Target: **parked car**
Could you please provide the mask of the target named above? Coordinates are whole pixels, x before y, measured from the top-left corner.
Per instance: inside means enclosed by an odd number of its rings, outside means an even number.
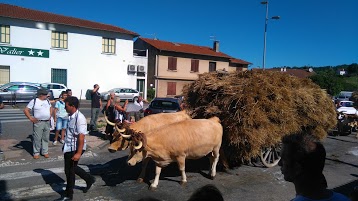
[[[10,82],[0,87],[0,96],[2,96],[3,100],[4,103],[27,102],[37,97],[37,90],[40,89],[44,89],[43,87],[36,83],[24,82]],[[51,90],[47,90],[49,91],[49,99],[51,100],[53,99],[53,95]]]
[[[137,100],[140,95],[139,91],[135,90],[136,89],[126,88],[114,88],[106,92],[101,93],[101,99],[104,100],[108,100],[108,98],[110,94],[110,92],[114,92],[116,97],[118,97],[122,100],[128,100],[133,101],[133,102]]]
[[[52,91],[53,95],[55,99],[60,98],[61,93],[62,91],[66,91],[67,89],[67,88],[64,84],[56,83],[41,83],[40,86],[41,86]]]
[[[358,115],[357,109],[354,108],[354,102],[352,101],[340,101],[338,104],[338,106],[337,111],[339,112],[343,112],[345,114],[354,115]]]
[[[171,113],[181,111],[180,104],[181,104],[180,99],[176,98],[154,98],[149,105],[148,108],[146,108],[144,112],[144,116],[147,116],[152,114],[163,113]]]

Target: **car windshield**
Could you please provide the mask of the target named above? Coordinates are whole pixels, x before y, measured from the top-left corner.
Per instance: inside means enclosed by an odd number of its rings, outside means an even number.
[[[341,102],[341,106],[346,107],[353,107],[353,102]]]
[[[178,103],[170,101],[160,100],[156,100],[151,103],[152,108],[157,109],[175,110],[177,110],[179,106]]]

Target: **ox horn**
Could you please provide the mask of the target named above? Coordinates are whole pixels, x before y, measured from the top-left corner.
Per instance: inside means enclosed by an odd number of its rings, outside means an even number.
[[[123,134],[123,133],[126,129],[125,128],[121,129],[119,129],[116,125],[115,127],[117,131],[117,133],[118,131],[120,135],[124,138],[129,138],[132,136],[130,134],[128,135]]]
[[[139,141],[139,144],[136,146],[134,146],[134,149],[139,150],[141,147],[142,149],[143,144],[142,141]]]
[[[106,112],[104,112],[104,117],[107,123],[112,126],[115,126],[115,123],[109,121],[106,115]]]

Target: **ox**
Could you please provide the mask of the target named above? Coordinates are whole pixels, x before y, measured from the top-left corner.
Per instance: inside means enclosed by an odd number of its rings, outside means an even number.
[[[130,135],[126,135],[122,134],[123,137],[131,139],[131,145],[130,147],[131,153],[128,159],[128,165],[133,166],[144,159],[152,158],[156,165],[155,178],[150,187],[152,189],[156,189],[159,182],[159,178],[162,168],[165,167],[172,162],[177,162],[182,177],[181,184],[184,185],[187,181],[185,170],[185,159],[197,159],[207,155],[211,152],[210,159],[210,171],[209,173],[212,179],[216,176],[216,168],[219,158],[219,152],[222,141],[223,129],[218,117],[213,117],[209,119],[191,119],[171,124],[167,126],[152,130],[147,133],[135,132]]]
[[[143,118],[137,122],[134,123],[129,126],[129,129],[134,130],[132,131],[146,133],[152,129],[154,129],[177,122],[185,120],[191,119],[189,115],[184,111],[173,113],[164,113],[154,114]],[[116,128],[113,134],[112,133],[113,138],[112,142],[108,148],[109,151],[113,153],[119,150],[123,150],[127,149],[129,145],[129,141],[124,138],[119,134],[126,131],[117,127],[122,125],[117,125],[109,121],[105,115],[106,122]],[[139,177],[137,181],[142,182],[144,178],[145,174],[146,167],[149,161],[149,157],[148,159],[144,160],[142,164],[142,170]]]

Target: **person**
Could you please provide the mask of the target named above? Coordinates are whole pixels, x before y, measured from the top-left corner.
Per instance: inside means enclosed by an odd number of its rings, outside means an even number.
[[[90,126],[90,130],[94,131],[98,131],[97,128],[97,120],[100,112],[100,108],[102,108],[102,102],[100,97],[100,93],[98,91],[100,87],[97,83],[96,85],[95,83],[94,88],[91,93],[91,117]]]
[[[85,152],[86,148],[86,142],[85,137],[87,134],[87,124],[85,116],[78,110],[79,102],[76,96],[72,96],[64,99],[65,105],[65,109],[69,115],[69,119],[68,126],[66,130],[65,142],[63,147],[64,159],[64,166],[67,183],[66,186],[65,195],[59,200],[72,200],[74,191],[73,191],[75,184],[75,174],[77,175],[85,181],[87,186],[84,188],[83,192],[86,193],[91,187],[95,182],[95,178],[80,167],[78,165],[81,155]]]
[[[56,123],[56,128],[55,135],[53,143],[53,145],[57,145],[58,143],[58,139],[60,131],[61,133],[61,139],[60,141],[63,145],[64,141],[64,138],[67,127],[68,119],[68,114],[66,110],[65,109],[65,104],[64,100],[67,98],[67,94],[66,91],[62,91],[61,94],[60,98],[55,104],[55,109],[56,113],[54,116],[54,120]]]
[[[127,120],[126,114],[127,104],[128,106],[128,101],[127,99],[122,107],[120,104],[121,100],[118,96],[115,100],[115,106],[114,104],[115,112],[115,122],[124,122],[122,121]]]
[[[70,89],[66,89],[66,92],[68,97],[72,96],[72,90]]]
[[[4,97],[0,96],[0,109],[3,109],[4,107],[3,98]]]
[[[140,120],[140,119],[144,117],[144,103],[148,103],[148,101],[143,99],[142,96],[139,96],[137,100],[135,102],[134,100],[134,105],[138,107],[136,108],[139,108],[139,110],[135,112],[134,113],[135,120],[136,122]]]
[[[209,184],[208,184],[196,190],[191,196],[188,200],[189,201],[222,201],[224,200],[222,195],[218,188],[213,185]]]
[[[39,89],[37,92],[37,98],[30,101],[23,111],[25,115],[33,124],[33,159],[39,159],[40,151],[45,158],[49,158],[48,148],[50,128],[50,119],[52,115],[53,110],[51,105],[47,97],[48,92],[44,89]],[[31,116],[30,111],[33,111]]]
[[[115,120],[115,94],[114,92],[110,92],[110,93],[105,109],[104,113],[105,112],[107,117],[109,121],[114,122]],[[114,130],[114,127],[111,125],[107,124],[106,127],[105,132],[106,136],[111,136]]]
[[[327,182],[323,173],[325,162],[326,152],[324,147],[320,141],[312,135],[304,133],[298,133],[282,137],[283,146],[281,152],[281,159],[279,163],[283,175],[285,180],[294,184],[296,192],[296,197],[292,201],[324,200],[325,201],[348,201],[349,199],[343,195],[327,189]]]

